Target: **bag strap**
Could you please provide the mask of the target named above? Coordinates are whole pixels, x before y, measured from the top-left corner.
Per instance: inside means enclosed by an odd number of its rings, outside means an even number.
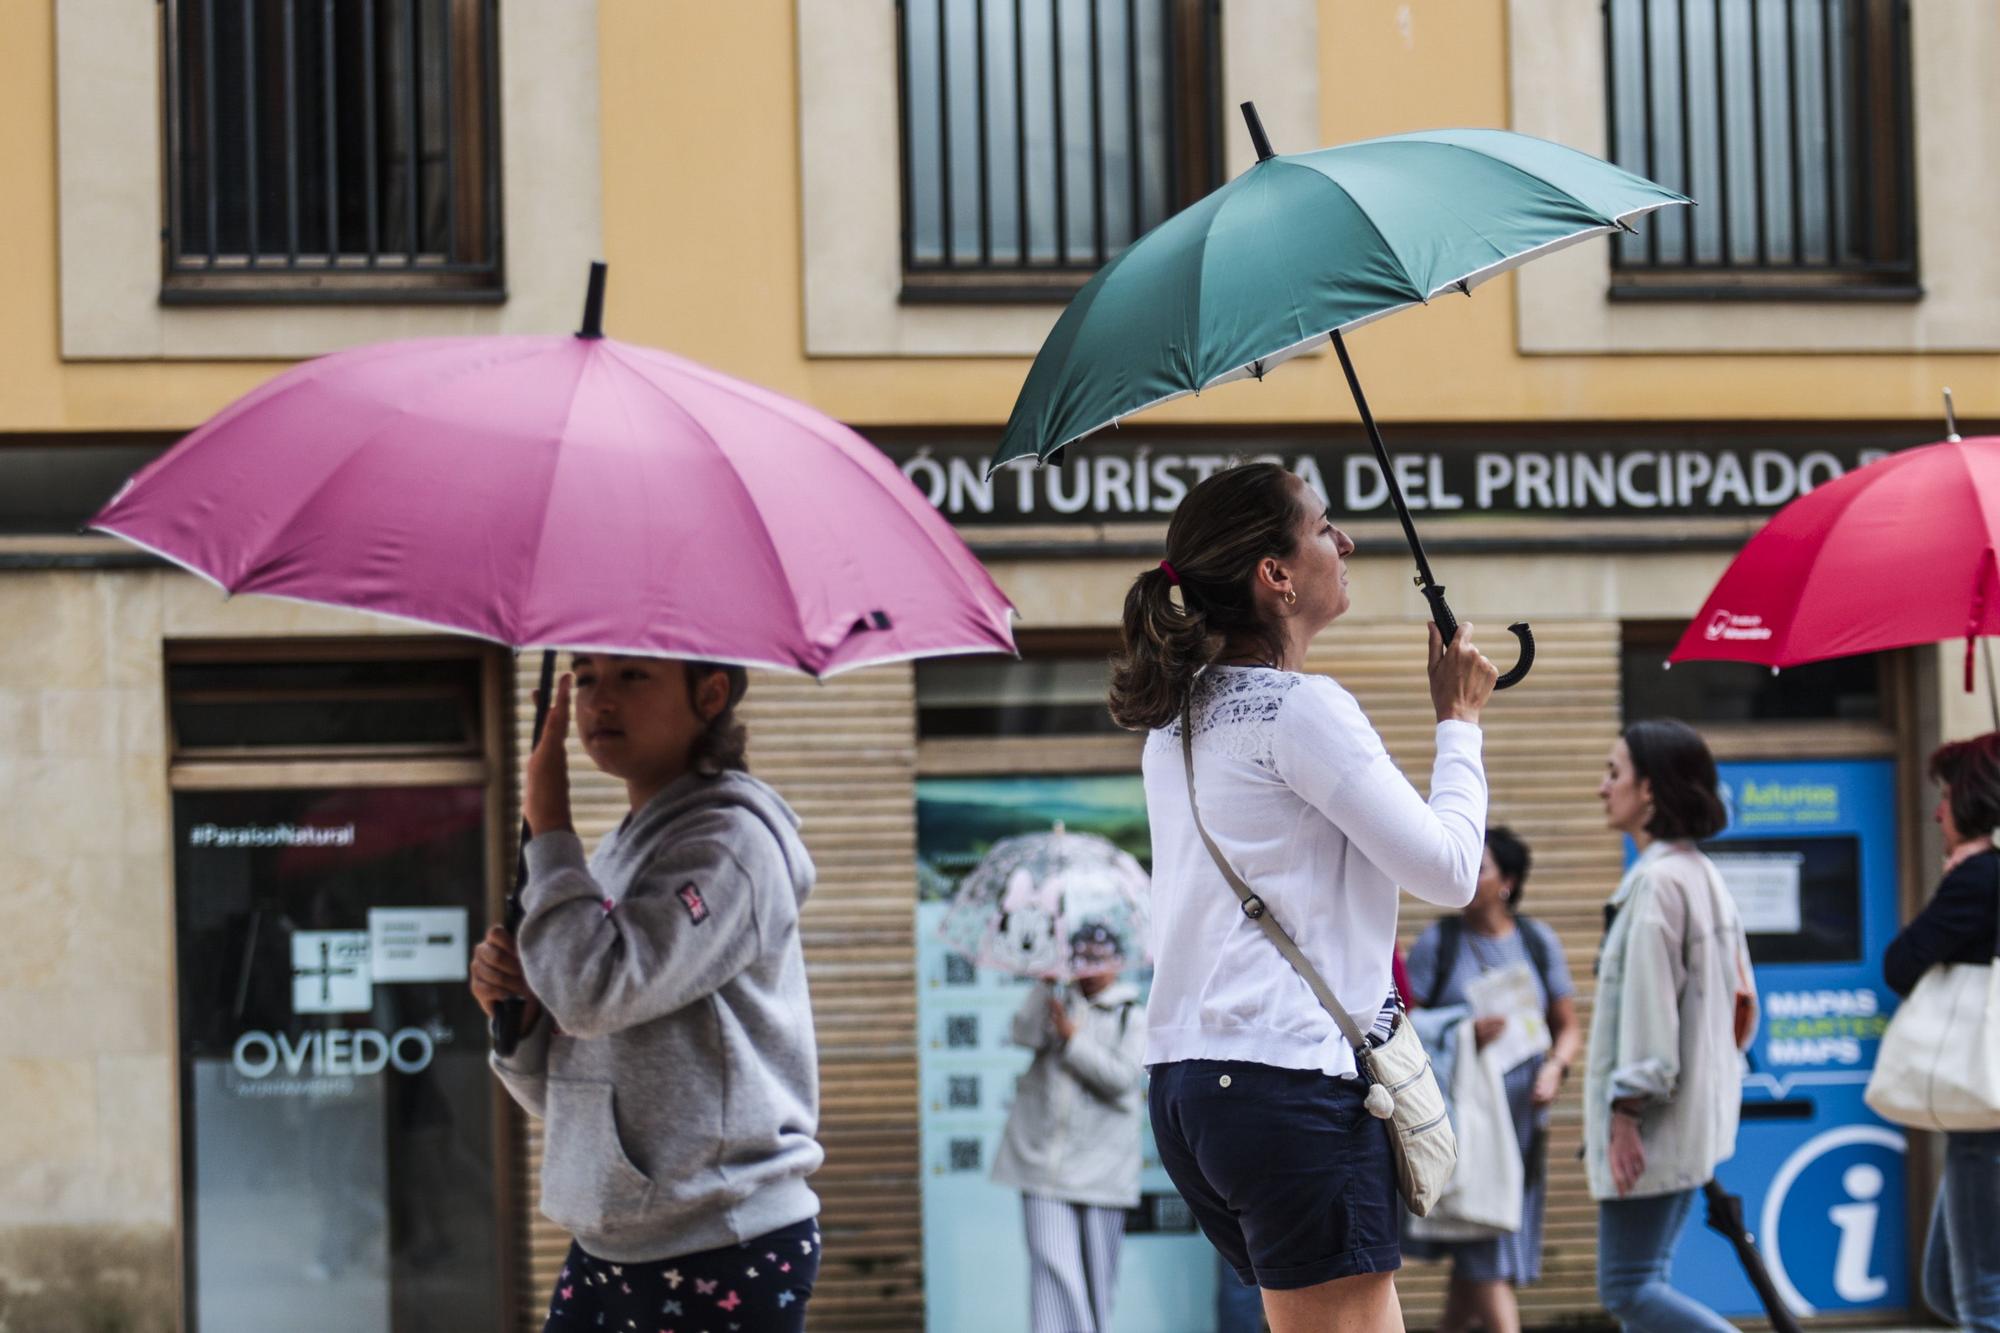
[[[1432,982],[1425,998],[1428,1005],[1436,1006],[1440,1002],[1456,969],[1458,944],[1462,935],[1462,918],[1456,915],[1446,915],[1437,920],[1438,939],[1436,949],[1436,965]]]
[[[1541,934],[1540,924],[1533,918],[1525,915],[1516,915],[1516,926],[1531,962],[1541,982],[1545,995],[1551,991],[1550,981],[1551,961],[1548,951],[1546,938]]]
[[[1360,1055],[1368,1050],[1366,1038],[1328,988],[1324,980],[1266,908],[1265,904],[1231,867],[1201,820],[1196,799],[1192,730],[1192,690],[1181,714],[1182,744],[1191,817],[1201,839],[1217,867],[1238,898],[1245,916],[1257,924],[1264,934],[1304,980],[1323,1009],[1333,1018],[1348,1042]]]

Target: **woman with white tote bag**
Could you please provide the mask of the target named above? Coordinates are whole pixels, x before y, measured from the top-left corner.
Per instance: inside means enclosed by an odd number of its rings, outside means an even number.
[[[2000,855],[1993,838],[2000,825],[2000,731],[1940,747],[1931,757],[1928,770],[1941,789],[1933,816],[1941,826],[1947,851],[1943,879],[1931,901],[1892,942],[1883,958],[1888,987],[1906,997],[1924,980],[1924,993],[1952,981],[1989,983],[2000,922]],[[2000,1333],[2000,1105],[1947,1107],[1945,1126],[1984,1122],[1987,1128],[1946,1128],[1945,1166],[1931,1222],[1922,1276],[1925,1300],[1940,1316],[1964,1329]],[[1921,992],[1884,1037],[1881,1066],[1898,1060],[1899,1033],[1935,1042],[1944,1023],[1926,1021]],[[1952,1038],[1960,1050],[1991,1037],[1996,1015],[1983,983],[1962,1034],[1954,1024]],[[1976,1058],[1958,1061],[1959,1075],[1991,1067]],[[1986,976],[1953,975],[1952,964],[1971,964]],[[1978,1095],[1977,1082],[1962,1082],[1957,1092]],[[1897,1080],[1905,1093],[1917,1079],[1908,1077]],[[1896,1107],[1877,1107],[1901,1121]],[[1871,1082],[1870,1104],[1881,1098]],[[1912,1021],[1928,1030],[1912,1034]]]

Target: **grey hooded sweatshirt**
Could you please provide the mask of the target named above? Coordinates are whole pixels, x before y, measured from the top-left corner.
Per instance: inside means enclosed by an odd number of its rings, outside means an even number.
[[[515,1100],[545,1123],[541,1210],[594,1257],[623,1262],[658,1260],[734,1244],[817,1215],[820,1203],[805,1180],[820,1164],[816,1051],[798,919],[815,870],[798,833],[798,817],[771,788],[743,773],[680,778],[605,837],[588,861],[574,833],[546,832],[526,845],[529,872],[518,942],[524,973],[547,1013],[509,1058],[492,1064]]]

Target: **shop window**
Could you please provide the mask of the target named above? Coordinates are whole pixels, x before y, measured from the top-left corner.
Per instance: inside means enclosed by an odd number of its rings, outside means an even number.
[[[1843,658],[1785,669],[1775,676],[1768,667],[1734,662],[1688,662],[1666,669],[1667,657],[1686,625],[1680,622],[1635,622],[1625,625],[1621,653],[1621,690],[1626,721],[1672,716],[1696,725],[1711,724],[1837,722],[1877,724],[1886,720],[1885,660],[1880,654]]]
[[[172,769],[186,1325],[191,1332],[294,1324],[309,1309],[313,1328],[370,1333],[408,1328],[499,1328],[512,1308],[501,1260],[510,1203],[499,1183],[505,1133],[486,1063],[485,1023],[465,984],[470,945],[492,915],[496,757],[480,751],[481,719],[499,697],[500,666],[472,648],[365,644],[346,658],[328,646],[174,646],[168,670],[176,743]]]
[[[165,0],[168,191],[163,302],[176,303],[255,300],[492,300],[501,298],[496,0]]]
[[[899,5],[904,300],[1062,300],[1124,246],[1220,182],[1218,0],[903,0]]]
[[[461,657],[428,661],[298,660],[279,662],[185,661],[169,662],[170,716],[177,751],[185,757],[338,748],[416,753],[476,755],[480,751],[479,714],[480,661]]]
[[[1702,207],[1664,209],[1636,223],[1636,234],[1615,238],[1612,297],[1675,298],[1918,298],[1909,11],[1907,0],[1613,0],[1605,5],[1610,141],[1617,164],[1689,195]]]
[[[1122,734],[1107,712],[1108,661],[1103,656],[1005,659],[991,657],[924,661],[916,666],[919,735],[924,739],[1101,735]]]

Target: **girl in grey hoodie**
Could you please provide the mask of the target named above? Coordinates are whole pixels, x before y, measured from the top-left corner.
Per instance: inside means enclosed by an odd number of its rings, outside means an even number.
[[[520,1046],[492,1065],[513,1098],[546,1124],[540,1207],[576,1238],[552,1294],[546,1329],[739,1328],[747,1333],[800,1331],[820,1260],[817,1199],[805,1178],[820,1165],[816,1055],[798,918],[815,876],[793,813],[775,792],[742,771],[743,730],[733,714],[747,683],[741,667],[577,653],[573,660],[576,720],[592,762],[627,784],[631,811],[587,859],[571,824],[564,748],[570,721],[572,676],[564,675],[523,780],[529,874],[518,941],[496,926],[474,953],[472,991],[488,1011],[508,996],[525,1000]]]

